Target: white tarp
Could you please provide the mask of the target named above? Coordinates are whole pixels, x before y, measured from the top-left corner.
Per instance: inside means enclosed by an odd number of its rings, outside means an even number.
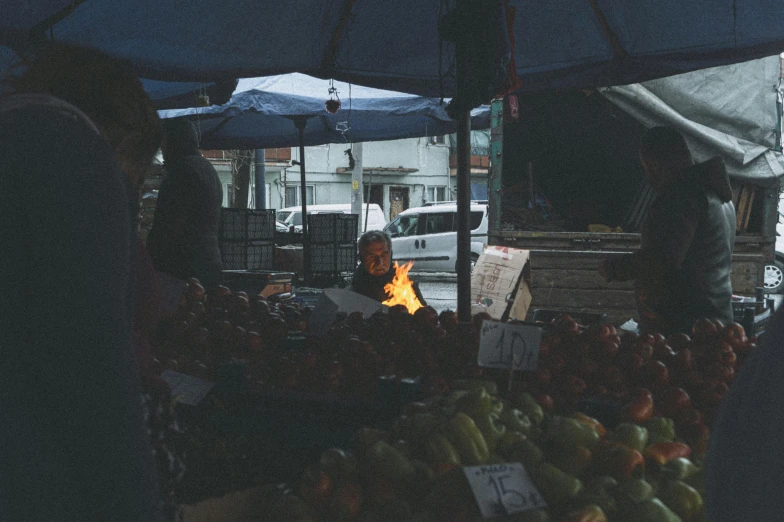
[[[598,89],[604,96],[647,127],[662,125],[677,127],[684,134],[697,162],[719,154],[723,156],[730,175],[766,186],[774,184],[784,173],[784,157],[773,149],[778,148],[777,128],[781,117],[777,103],[779,84],[779,56],[775,56],[747,62],[702,70],[636,84]]]

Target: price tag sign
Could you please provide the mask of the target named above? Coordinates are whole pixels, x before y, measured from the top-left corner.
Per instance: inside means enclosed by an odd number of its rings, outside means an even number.
[[[518,463],[505,463],[492,465],[463,467],[465,475],[472,490],[483,517],[489,518],[501,515],[507,515],[548,506],[522,465]]]
[[[534,371],[537,367],[541,334],[541,327],[504,323],[485,320],[483,323],[480,334],[480,344],[477,364],[484,367]]]
[[[172,396],[176,401],[186,405],[197,406],[201,401],[214,386],[214,383],[195,377],[183,373],[167,370],[160,375],[169,385],[172,391]]]

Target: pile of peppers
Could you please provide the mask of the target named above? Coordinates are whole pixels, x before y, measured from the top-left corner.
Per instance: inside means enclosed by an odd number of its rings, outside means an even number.
[[[386,520],[378,515],[390,501],[400,510],[403,505],[410,515],[399,520],[409,522],[483,521],[462,467],[513,462],[522,464],[548,507],[503,515],[492,519],[501,522],[695,522],[703,520],[703,471],[699,458],[692,459],[691,448],[679,440],[672,419],[651,416],[641,423],[626,419],[609,429],[596,419],[578,412],[566,415],[549,415],[528,392],[501,396],[494,382],[474,379],[455,383],[461,388],[409,406],[390,431],[365,429],[357,437],[355,469],[365,483],[363,514],[355,520]],[[340,469],[332,462],[327,468]]]

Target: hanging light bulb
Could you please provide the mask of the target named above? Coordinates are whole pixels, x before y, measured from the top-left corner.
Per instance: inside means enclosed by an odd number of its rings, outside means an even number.
[[[337,90],[334,86],[333,80],[329,80],[332,81],[328,90],[329,98],[325,103],[325,110],[331,114],[336,114],[341,106],[341,102],[337,93]]]

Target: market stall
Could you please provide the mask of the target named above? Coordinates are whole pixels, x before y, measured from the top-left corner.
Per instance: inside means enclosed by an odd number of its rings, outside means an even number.
[[[398,306],[367,316],[359,312],[339,315],[322,336],[308,334],[308,310],[237,292],[203,296],[193,291],[163,343],[172,358],[161,365],[216,383],[200,406],[181,407],[184,424],[199,433],[193,443],[204,448],[182,486],[191,520],[199,520],[207,513],[243,511],[259,520],[410,520],[425,521],[478,520],[492,512],[500,520],[583,520],[576,515],[623,521],[651,515],[654,520],[701,520],[704,489],[703,463],[715,410],[755,345],[738,324],[722,325],[705,319],[695,323],[692,335],[638,335],[609,324],[581,325],[566,314],[541,322],[496,322],[486,313],[477,314],[467,330],[456,322],[455,314],[423,307],[411,313]],[[472,469],[486,474],[485,480],[508,480],[509,490],[486,490],[470,478]],[[523,348],[513,340],[517,334],[536,341]],[[525,491],[525,503],[515,496]]]

